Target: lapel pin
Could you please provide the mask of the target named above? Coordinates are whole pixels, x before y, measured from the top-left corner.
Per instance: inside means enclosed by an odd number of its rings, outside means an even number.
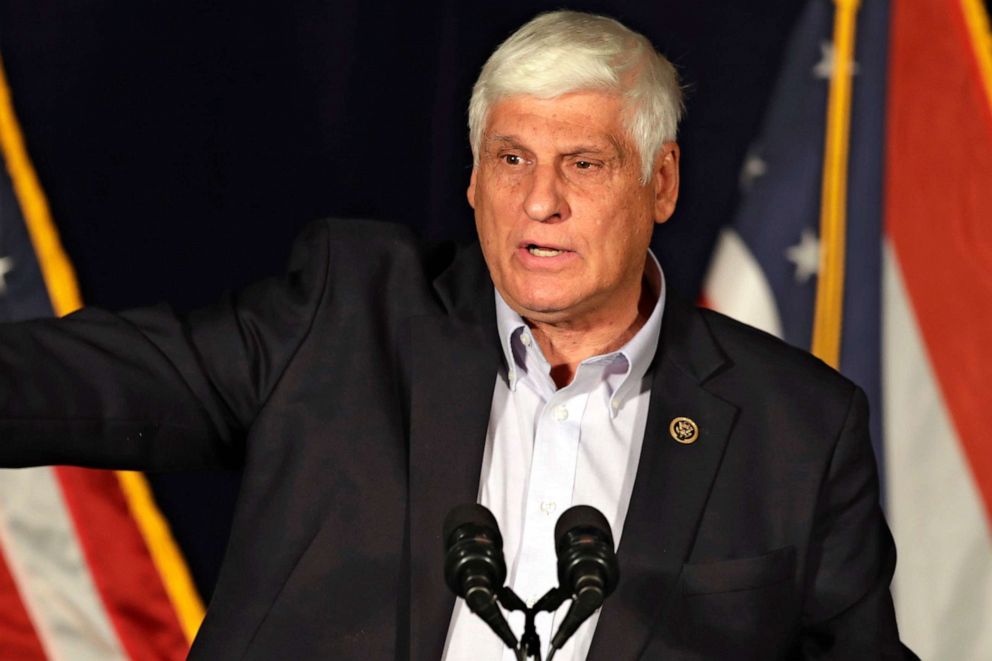
[[[677,417],[671,420],[669,430],[671,435],[674,440],[682,444],[693,444],[699,437],[699,429],[696,423],[688,417]]]

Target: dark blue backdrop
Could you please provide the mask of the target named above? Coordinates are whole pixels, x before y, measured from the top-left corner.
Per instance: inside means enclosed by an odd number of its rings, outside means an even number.
[[[654,2],[469,2],[450,0],[421,6],[397,0],[266,2],[127,2],[35,0],[0,3],[0,47],[26,139],[88,304],[118,309],[167,299],[181,309],[208,302],[219,293],[280,269],[293,236],[309,219],[325,216],[377,217],[408,223],[427,237],[469,239],[474,231],[464,195],[471,163],[466,138],[465,109],[475,73],[498,42],[536,12],[565,6],[609,13],[649,36],[678,66],[687,89],[688,116],[680,135],[683,151],[683,196],[674,218],[657,232],[655,245],[672,286],[691,296],[697,291],[718,227],[733,215],[741,162],[760,122],[788,32],[803,4],[792,0],[658,0]],[[211,592],[237,490],[237,474],[153,475],[155,491],[205,595]]]

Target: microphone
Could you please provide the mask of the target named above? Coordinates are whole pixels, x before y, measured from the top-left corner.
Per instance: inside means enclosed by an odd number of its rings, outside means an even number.
[[[580,505],[569,508],[561,515],[555,527],[556,552],[558,556],[558,575],[560,589],[571,593],[572,603],[552,640],[548,660],[552,658],[555,651],[561,649],[582,623],[594,613],[615,588],[619,579],[619,569],[614,548],[614,542],[609,524],[601,512],[591,506]]]
[[[443,536],[445,547],[445,580],[450,589],[458,596],[464,599],[472,612],[479,616],[511,649],[517,650],[518,641],[505,619],[497,602],[498,591],[503,587],[507,572],[502,549],[502,540],[496,520],[492,513],[482,505],[471,503],[457,506],[450,511],[443,524]]]

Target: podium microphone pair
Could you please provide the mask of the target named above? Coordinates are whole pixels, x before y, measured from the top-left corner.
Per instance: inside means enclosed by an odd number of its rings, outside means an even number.
[[[554,538],[557,557],[559,586],[551,589],[530,608],[504,583],[507,573],[498,525],[492,513],[482,505],[472,503],[456,506],[446,517],[443,530],[445,549],[445,580],[451,590],[465,600],[471,611],[481,618],[522,661],[531,656],[540,661],[540,642],[534,626],[534,617],[539,611],[553,612],[569,598],[572,602],[561,624],[552,639],[547,660],[552,661],[555,651],[560,650],[582,623],[598,609],[617,585],[619,573],[610,526],[601,512],[590,506],[574,506],[563,513],[556,524]],[[525,612],[525,630],[519,642],[503,616],[500,606],[508,610]]]

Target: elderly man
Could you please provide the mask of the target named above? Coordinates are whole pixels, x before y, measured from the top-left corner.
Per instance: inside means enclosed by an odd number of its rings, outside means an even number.
[[[260,283],[208,309],[180,318],[164,307],[113,314],[88,309],[60,322],[35,322],[7,327],[0,334],[0,461],[8,466],[55,462],[158,470],[223,465],[243,465],[244,479],[225,563],[192,658],[513,659],[496,636],[446,590],[442,574],[441,522],[455,504],[478,501],[492,509],[503,531],[510,586],[528,600],[556,584],[552,529],[559,513],[574,503],[592,504],[605,514],[618,542],[622,582],[601,613],[584,623],[555,659],[830,657],[839,659],[902,658],[888,587],[895,553],[878,505],[876,472],[867,435],[865,398],[856,387],[808,355],[716,314],[694,309],[666,290],[662,270],[648,250],[653,224],[671,216],[678,192],[679,149],[674,141],[681,99],[674,69],[643,37],[604,17],[558,11],[538,17],[513,34],[487,62],[472,94],[469,129],[476,161],[467,195],[476,215],[480,247],[423,246],[400,227],[338,220],[314,224],[297,243],[286,278]],[[537,620],[545,650],[561,614]]]

